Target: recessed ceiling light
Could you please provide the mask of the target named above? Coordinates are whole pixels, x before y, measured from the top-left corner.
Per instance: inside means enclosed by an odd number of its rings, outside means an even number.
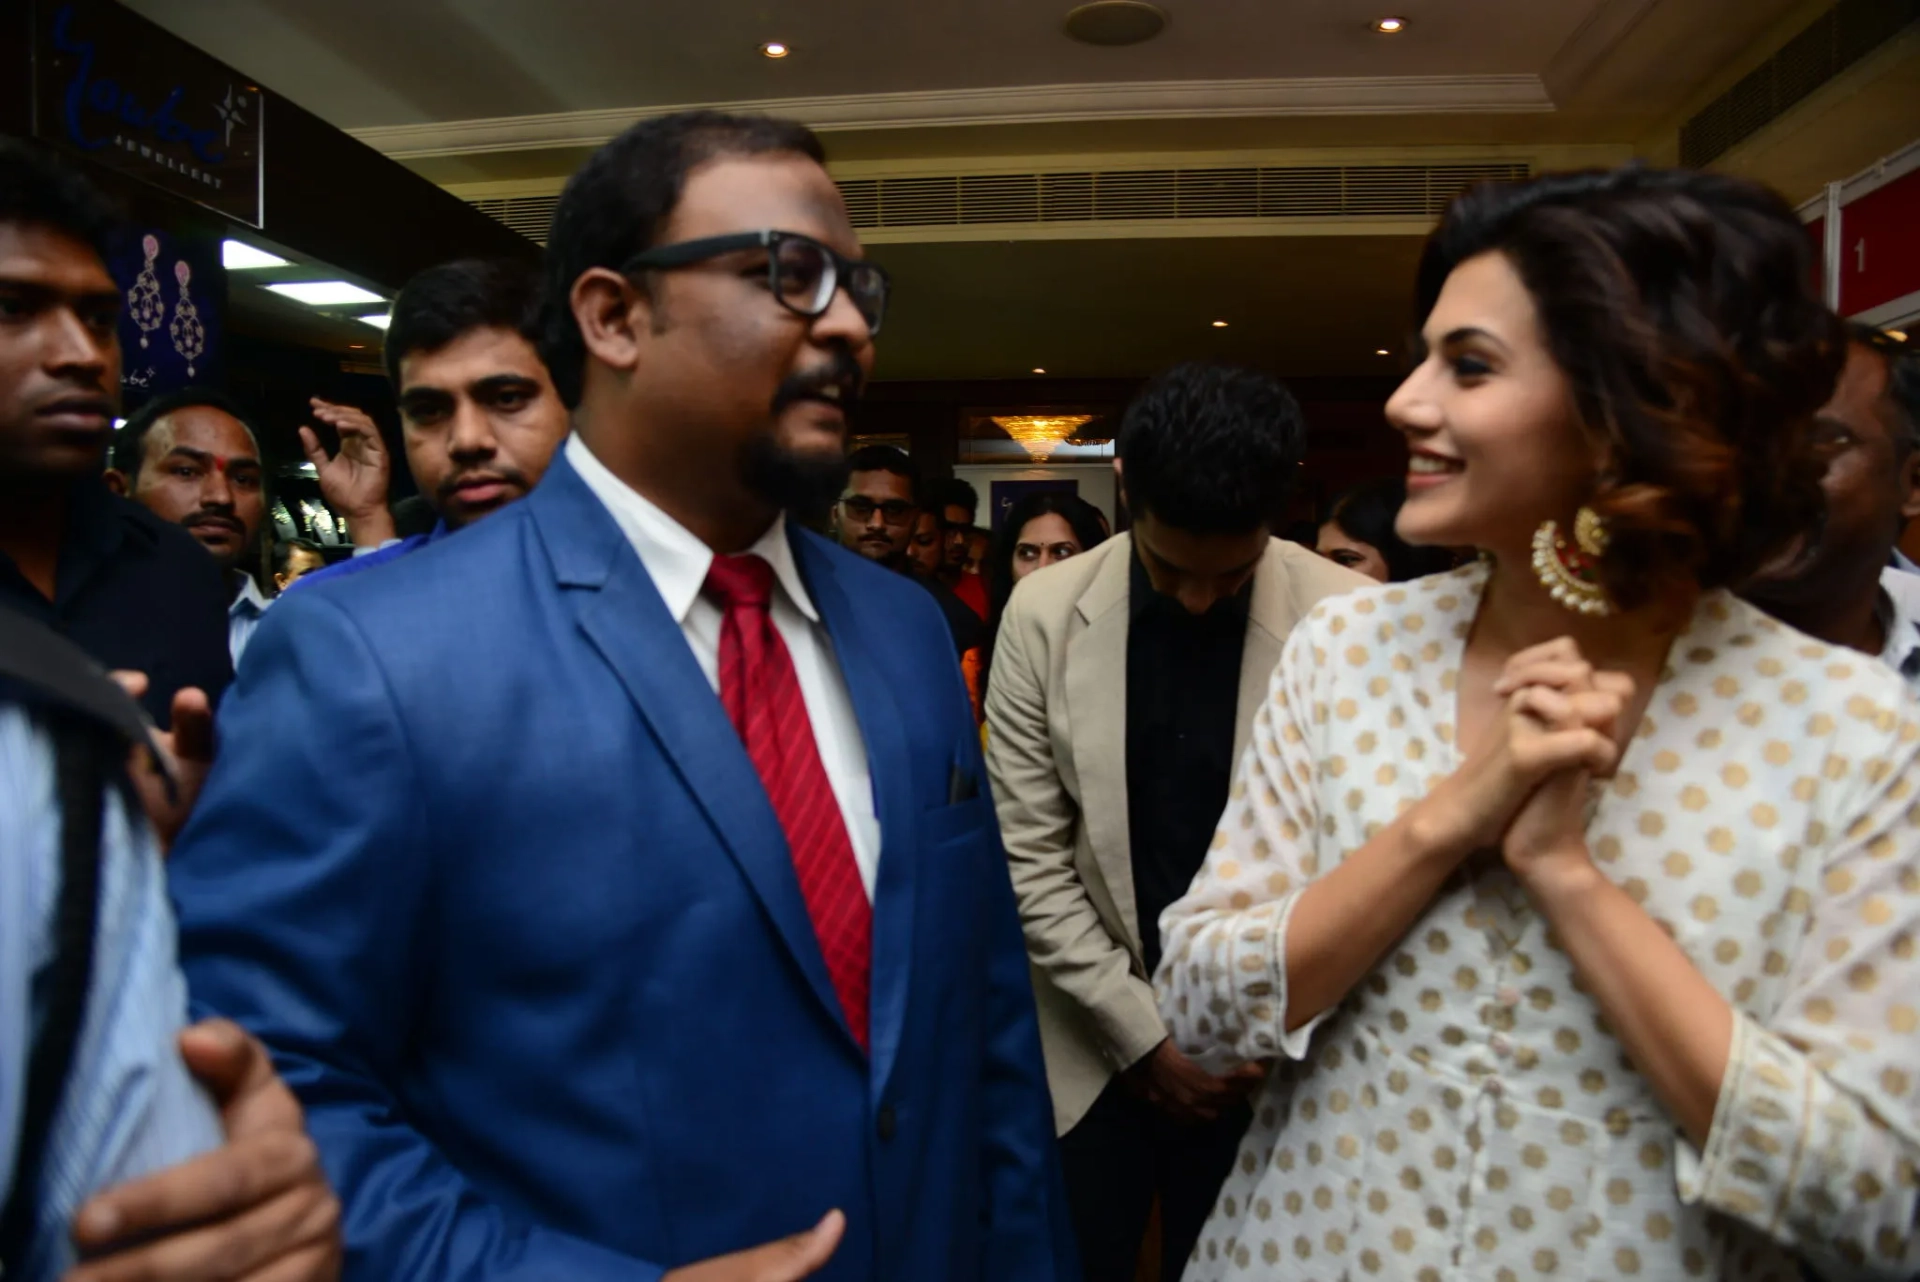
[[[1045,374],[1046,370],[1043,368],[1036,367],[1031,372],[1035,374]]]
[[[1215,320],[1211,322],[1212,328],[1226,328],[1230,324],[1225,320]]]
[[[1885,331],[1886,335],[1897,342],[1906,342],[1909,336],[1904,330],[1890,329]]]
[[[289,265],[289,260],[237,240],[228,239],[223,241],[222,250],[223,267],[229,270],[246,270],[279,267]]]
[[[761,45],[759,51],[765,57],[772,59],[780,59],[788,56],[790,50],[787,44],[777,41],[771,41]]]
[[[1376,19],[1371,26],[1374,31],[1381,34],[1397,34],[1403,32],[1407,26],[1407,20],[1401,17],[1389,16]]]
[[[363,350],[366,344],[356,343],[347,344],[350,350]]]
[[[1064,31],[1069,37],[1082,43],[1098,46],[1128,46],[1152,39],[1164,30],[1168,22],[1166,13],[1154,5],[1140,0],[1094,0],[1074,8],[1065,18]]]
[[[386,313],[378,313],[376,314],[364,315],[354,318],[360,322],[381,330],[386,330],[390,322],[390,315]]]
[[[1389,349],[1386,349],[1376,349],[1375,354],[1379,356],[1386,356],[1390,355]]]
[[[379,295],[344,281],[326,281],[294,282],[269,284],[265,288],[301,303],[316,307],[358,303],[375,303],[383,301]]]

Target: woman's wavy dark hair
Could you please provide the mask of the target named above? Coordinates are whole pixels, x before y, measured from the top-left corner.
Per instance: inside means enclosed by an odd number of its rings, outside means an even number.
[[[1075,495],[1059,492],[1040,492],[1014,502],[995,535],[983,567],[989,594],[989,609],[985,639],[983,643],[981,689],[985,689],[1001,619],[1014,587],[1012,568],[1019,537],[1028,523],[1042,515],[1060,515],[1067,523],[1085,553],[1106,540],[1108,533],[1098,508]]]
[[[1453,565],[1454,555],[1445,548],[1410,545],[1400,538],[1396,529],[1397,516],[1406,499],[1405,481],[1400,478],[1385,478],[1353,487],[1335,500],[1327,520],[1340,528],[1349,538],[1375,548],[1386,563],[1391,581],[1402,582],[1446,571]]]
[[[1812,240],[1784,199],[1758,184],[1720,175],[1628,167],[1473,188],[1453,204],[1424,251],[1416,287],[1419,322],[1425,323],[1451,270],[1481,253],[1500,252],[1512,263],[1538,308],[1549,351],[1571,383],[1578,414],[1595,450],[1598,483],[1588,505],[1605,520],[1611,544],[1598,571],[1613,600],[1628,609],[1675,585],[1736,586],[1818,520],[1822,466],[1813,452],[1812,417],[1831,395],[1845,355],[1844,330],[1814,293]]]

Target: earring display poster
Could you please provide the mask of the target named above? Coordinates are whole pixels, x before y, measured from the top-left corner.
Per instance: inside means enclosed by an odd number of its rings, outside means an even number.
[[[1024,480],[995,480],[990,483],[991,527],[996,533],[1001,527],[1005,518],[1015,504],[1034,494],[1055,493],[1078,496],[1080,483],[1074,479],[1028,479]]]
[[[159,230],[148,230],[130,237],[108,264],[123,297],[118,336],[121,342],[123,403],[130,409],[151,397],[190,386],[222,385],[225,283],[219,240],[212,237],[185,237]]]

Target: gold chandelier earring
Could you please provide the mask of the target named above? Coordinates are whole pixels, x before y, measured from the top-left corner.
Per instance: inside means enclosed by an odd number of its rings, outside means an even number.
[[[1533,565],[1536,575],[1555,601],[1567,609],[1594,618],[1611,614],[1616,608],[1598,578],[1598,565],[1608,546],[1608,535],[1601,518],[1589,508],[1582,507],[1576,515],[1572,544],[1564,538],[1557,522],[1549,519],[1538,528],[1533,540]]]

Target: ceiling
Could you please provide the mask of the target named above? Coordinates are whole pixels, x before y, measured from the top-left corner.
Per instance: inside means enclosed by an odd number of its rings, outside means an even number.
[[[1076,44],[1060,30],[1070,0],[811,0],[716,0],[674,7],[613,0],[405,0],[128,0],[135,9],[344,129],[688,104],[1039,86],[1339,78],[1534,76],[1541,79],[1556,106],[1653,122],[1780,20],[1796,0],[1160,0],[1170,23],[1156,40],[1123,49]],[[1371,32],[1369,21],[1389,11],[1408,19],[1408,31],[1389,38]],[[778,39],[791,45],[791,56],[774,62],[758,55],[761,42]]]
[[[552,191],[602,139],[649,110],[715,103],[793,115],[822,129],[838,174],[1060,157],[1107,168],[1139,156],[1247,153],[1415,160],[1448,147],[1477,159],[1523,158],[1541,168],[1612,162],[1674,135],[1680,119],[1799,29],[1831,0],[1158,0],[1171,19],[1163,35],[1136,48],[1083,47],[1061,33],[1072,0],[715,0],[690,5],[584,0],[124,0],[133,9],[463,195],[511,183]],[[875,377],[891,380],[1021,378],[1036,365],[1061,378],[1139,377],[1180,358],[1215,356],[1294,375],[1382,374],[1398,368],[1419,234],[1354,235],[1323,227],[1320,234],[871,244],[870,254],[892,270],[897,290]],[[236,313],[294,339],[291,306],[272,296],[235,299]],[[308,341],[335,349],[366,336],[331,321]],[[1390,12],[1409,20],[1404,35],[1380,37],[1368,23]],[[1826,157],[1815,131],[1801,145],[1810,172]],[[772,62],[756,51],[770,38],[790,44],[792,56]],[[1833,108],[1858,126],[1868,104]]]
[[[1397,371],[1408,331],[1413,273],[1423,240],[1415,235],[905,244],[875,245],[869,255],[890,269],[896,292],[878,348],[876,379],[1017,378],[1039,366],[1052,378],[1136,377],[1181,359],[1214,358],[1268,369],[1280,374],[1379,374]]]

